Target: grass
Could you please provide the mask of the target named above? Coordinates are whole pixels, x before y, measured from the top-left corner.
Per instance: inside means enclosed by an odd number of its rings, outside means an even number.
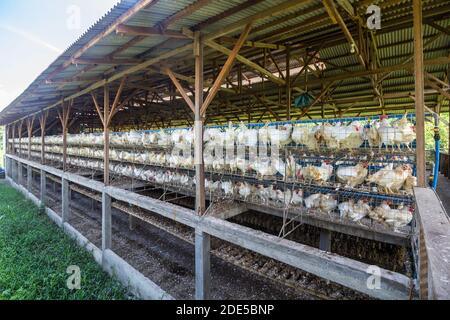
[[[0,300],[120,300],[129,298],[127,290],[115,280],[107,275],[93,259],[91,255],[81,248],[48,219],[46,215],[37,207],[25,198],[17,191],[4,183],[0,181]],[[66,273],[67,267],[77,265],[81,271],[81,290],[69,290],[66,283],[70,275]]]

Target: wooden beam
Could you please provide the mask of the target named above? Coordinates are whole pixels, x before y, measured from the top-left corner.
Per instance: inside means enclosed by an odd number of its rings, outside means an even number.
[[[47,76],[45,80],[51,79],[56,75],[71,65],[72,59],[76,59],[81,57],[84,53],[97,44],[104,38],[110,34],[114,32],[117,26],[126,22],[133,16],[142,9],[155,4],[159,1],[157,0],[139,0],[135,5],[125,12],[120,16],[107,28],[102,32],[99,33],[95,36],[82,47],[75,52],[69,59]]]
[[[298,115],[298,119],[300,119],[307,114],[310,109],[317,104],[328,91],[331,87],[333,85],[337,82],[335,81],[331,81],[333,82],[328,83],[321,92],[307,108],[303,110],[299,116]]]
[[[35,118],[34,114],[32,117],[27,119],[27,124],[28,142],[28,159],[32,158],[31,157],[31,145],[32,131],[35,119]]]
[[[422,13],[422,0],[413,0],[413,21],[414,43],[414,62],[415,84],[415,99],[416,121],[416,157],[417,169],[418,187],[426,187],[426,175],[425,148],[424,99],[424,72],[423,49]]]
[[[170,16],[160,23],[158,25],[159,29],[164,30],[165,30],[172,24],[192,14],[196,11],[209,4],[213,1],[211,0],[197,0],[180,11]]]
[[[169,68],[165,68],[163,69],[170,78],[177,89],[189,107],[192,111],[193,112],[195,112],[195,108],[194,104],[189,96],[176,77],[173,73]]]
[[[255,63],[244,57],[238,54],[237,56],[236,54],[236,59],[254,70],[262,74],[268,78],[268,79],[277,84],[281,85],[285,85],[285,81],[283,79],[276,76],[274,74]],[[228,56],[230,56],[232,52],[231,50],[225,47],[224,47],[213,41],[205,41],[205,44],[214,49]]]
[[[425,83],[430,86],[437,91],[443,96],[447,98],[448,99],[450,99],[450,93],[444,90],[435,83],[432,81],[428,79],[425,79]]]
[[[100,107],[98,103],[95,95],[91,91],[91,96],[93,100],[94,104],[95,107],[98,114],[103,125],[105,125],[105,120],[103,116],[102,111],[101,112]]]
[[[144,36],[148,37],[153,36],[160,36],[178,39],[189,39],[189,37],[184,34],[180,32],[168,30],[162,30],[157,28],[151,27],[139,27],[123,25],[116,26],[116,34],[122,34],[132,36]]]
[[[48,116],[49,111],[43,111],[39,118],[40,127],[41,131],[41,163],[44,164],[45,162],[45,135],[46,123]]]
[[[104,140],[104,153],[103,158],[104,156],[104,183],[107,187],[110,182],[109,171],[110,173],[109,166],[109,162],[110,164],[109,158],[110,148],[109,125],[108,121],[110,116],[110,103],[109,90],[108,85],[104,85],[104,95],[103,114],[104,124],[103,122]]]
[[[324,0],[322,1],[333,23],[338,24],[342,30],[344,34],[344,35],[354,51],[360,63],[365,67],[366,67],[366,63],[360,53],[360,51],[357,44],[346,25],[343,19],[339,13],[333,1],[334,0]]]
[[[122,80],[120,84],[110,111],[109,114],[107,121],[107,124],[108,128],[111,122],[112,118],[112,116],[117,112],[115,112],[117,107],[119,103],[119,100],[121,96],[122,92],[124,88],[127,77],[125,76]]]
[[[233,65],[237,55],[242,46],[250,32],[252,25],[250,22],[244,29],[233,49],[230,53],[227,60],[222,68],[222,69],[215,81],[211,89],[211,90],[203,104],[201,110],[201,114],[205,114],[206,110],[216,95],[229,73]]]

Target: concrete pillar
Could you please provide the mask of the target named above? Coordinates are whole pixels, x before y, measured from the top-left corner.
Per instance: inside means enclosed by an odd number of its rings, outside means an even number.
[[[18,174],[17,182],[19,185],[23,185],[23,167],[22,163],[18,162],[17,163],[18,167],[17,176]]]
[[[70,216],[70,203],[69,194],[70,190],[69,181],[63,178],[62,177],[61,184],[61,191],[62,211],[62,222],[64,223],[69,222]]]
[[[29,165],[27,165],[27,187],[28,191],[32,192],[31,191],[32,187],[32,167]]]
[[[134,231],[136,227],[136,218],[132,215],[130,213],[129,218],[129,229],[130,231]]]
[[[43,170],[41,170],[40,177],[40,197],[41,203],[44,207],[46,204],[46,172]]]
[[[320,232],[320,238],[319,249],[323,250],[324,251],[331,252],[331,231],[324,229],[323,228]]]
[[[102,196],[102,249],[103,251],[109,249],[111,249],[112,243],[111,238],[112,240],[111,234],[112,230],[111,227],[112,223],[111,208],[111,196],[103,191]]]
[[[195,296],[196,300],[205,300],[209,299],[210,289],[210,235],[196,229],[195,234],[195,276],[196,274],[195,283]]]

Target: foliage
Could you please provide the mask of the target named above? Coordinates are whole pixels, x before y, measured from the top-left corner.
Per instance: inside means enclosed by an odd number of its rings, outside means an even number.
[[[85,250],[81,248],[48,219],[45,214],[18,192],[4,183],[0,183],[0,299],[23,300],[96,300],[127,299],[127,290],[116,281],[108,276]],[[67,268],[72,265],[79,266],[81,271],[81,289],[70,291],[65,283],[70,275],[66,273]]]
[[[434,131],[434,122],[426,122],[425,125],[425,139],[426,149],[429,150],[434,150],[435,148]],[[449,130],[448,126],[441,121],[440,122],[439,124],[440,132],[441,150],[446,152],[448,151],[449,143]],[[441,117],[444,119],[449,119],[449,118],[448,114],[441,113]]]

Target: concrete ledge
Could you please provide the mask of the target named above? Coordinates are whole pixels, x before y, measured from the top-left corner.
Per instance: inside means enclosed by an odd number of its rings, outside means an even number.
[[[428,260],[428,299],[445,300],[450,299],[450,220],[447,214],[434,190],[427,188],[414,188],[417,206],[417,216],[423,231],[426,253]]]
[[[62,224],[62,218],[57,215],[52,209],[46,207],[45,210],[49,218],[57,225],[62,228],[67,235],[76,241],[78,245],[82,247],[90,253],[91,253],[97,263],[102,266],[103,270],[111,276],[115,277],[136,296],[142,299],[151,300],[174,300],[174,298],[163,290],[157,285],[142,274],[117,255],[112,250],[107,250],[103,252],[92,243],[77,230],[67,223]],[[15,183],[11,178],[7,177],[6,180],[10,185],[22,193],[27,198],[31,200],[35,205],[40,206],[41,202],[38,198],[31,193],[22,186]]]

